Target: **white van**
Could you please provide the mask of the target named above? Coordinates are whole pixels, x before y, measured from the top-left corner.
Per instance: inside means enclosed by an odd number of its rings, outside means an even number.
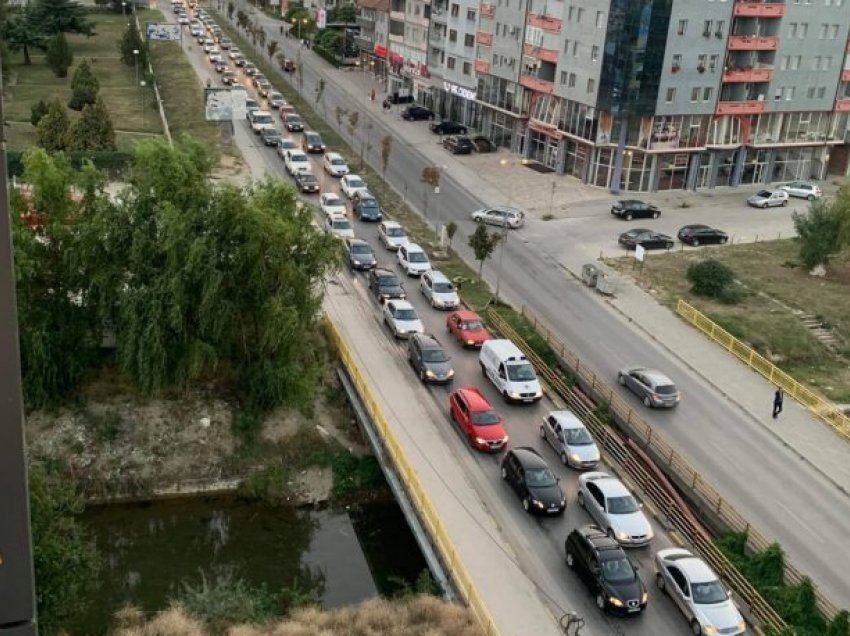
[[[507,401],[534,402],[542,398],[542,390],[532,365],[520,349],[509,340],[505,339],[487,340],[482,346],[479,357],[479,361],[482,371],[491,381]]]

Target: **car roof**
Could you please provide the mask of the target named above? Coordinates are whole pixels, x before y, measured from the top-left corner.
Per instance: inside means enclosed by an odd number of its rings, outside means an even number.
[[[492,406],[480,390],[476,387],[472,386],[468,386],[457,390],[458,393],[462,394],[467,401],[471,410],[476,411],[481,411],[492,410]]]
[[[342,159],[342,157],[340,153],[334,152],[326,152],[325,155],[326,159],[333,159],[338,158]]]
[[[347,243],[351,245],[364,245],[368,247],[369,243],[365,240],[360,238],[352,237],[350,237],[346,239]]]
[[[566,410],[561,410],[559,411],[552,411],[549,415],[555,418],[562,427],[567,428],[585,428],[585,426],[577,416],[570,411]]]
[[[673,384],[671,379],[661,372],[653,369],[644,368],[642,370],[644,374],[649,378],[653,380],[657,384]]]
[[[519,461],[523,468],[542,468],[547,467],[547,464],[536,450],[530,447],[516,447],[511,451]]]
[[[419,245],[415,243],[409,242],[404,245],[404,247],[408,253],[416,251],[423,252],[424,254],[424,249]]]
[[[659,554],[665,561],[675,563],[692,583],[699,583],[713,581],[719,579],[714,572],[703,560],[684,549],[672,548],[660,551]]]
[[[460,319],[464,321],[473,320],[481,320],[481,317],[476,313],[470,310],[461,309],[454,312]]]
[[[382,222],[382,224],[385,228],[402,228],[403,230],[403,227],[399,222],[391,220],[386,220]]]
[[[317,135],[318,137],[319,133],[317,132],[312,130],[308,130],[303,133],[305,136],[310,135]]]
[[[372,274],[375,276],[385,276],[390,275],[396,278],[398,277],[395,272],[385,267],[377,267],[372,270]]]
[[[610,497],[627,496],[631,494],[622,482],[614,476],[604,472],[596,471],[597,472],[586,473],[580,476],[580,480],[587,482],[592,482],[597,485],[606,497]]]
[[[436,282],[451,282],[446,275],[441,272],[437,270],[432,270],[427,274]]]
[[[443,348],[440,342],[434,335],[430,334],[414,334],[413,338],[417,340],[423,348],[432,349],[438,349],[442,350]]]
[[[391,300],[387,302],[390,303],[397,309],[414,309],[413,305],[409,301],[405,300],[397,299],[399,300]]]
[[[616,551],[619,553],[624,553],[618,542],[611,537],[599,527],[593,524],[589,524],[575,529],[576,531],[587,539],[590,544],[596,549],[600,551]]]

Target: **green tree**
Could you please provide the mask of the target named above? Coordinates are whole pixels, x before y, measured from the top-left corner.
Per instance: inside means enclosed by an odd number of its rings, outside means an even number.
[[[83,109],[80,118],[70,127],[68,142],[69,150],[80,151],[90,150],[97,151],[103,151],[116,150],[116,137],[110,114],[102,98],[98,97],[94,104],[86,105]]]
[[[39,629],[42,634],[55,634],[72,619],[80,614],[92,600],[91,592],[100,568],[100,559],[94,543],[87,535],[84,528],[76,518],[84,509],[83,499],[74,489],[73,482],[61,475],[50,473],[40,466],[31,464],[29,471],[30,514]]]
[[[227,7],[227,14],[229,19],[232,20],[233,18],[234,13],[236,9],[235,4],[231,1],[229,1]]]
[[[240,9],[237,13],[237,25],[239,29],[244,29],[248,23],[248,16],[244,11]]]
[[[71,83],[72,95],[67,106],[74,110],[82,110],[86,104],[95,104],[99,90],[99,82],[92,71],[88,60],[83,60],[77,67],[72,78]]]
[[[63,78],[67,77],[68,69],[73,62],[73,56],[64,33],[60,32],[48,40],[46,51],[46,61],[48,66],[58,78]]]
[[[279,43],[275,40],[271,40],[268,44],[266,48],[270,60],[272,60],[279,49]]]
[[[131,20],[124,32],[118,46],[122,62],[126,65],[134,69],[138,63],[138,68],[143,70],[148,67],[148,50],[135,22]],[[133,52],[138,50],[138,55]]]
[[[31,65],[31,58],[30,54],[33,49],[44,50],[46,46],[46,38],[36,17],[34,9],[29,5],[25,5],[6,20],[3,30],[4,40],[11,51],[23,53],[25,65]]]
[[[38,145],[50,152],[61,151],[67,148],[70,125],[70,119],[64,104],[57,98],[49,102],[47,112],[40,120],[36,128],[36,137]]]
[[[446,235],[448,239],[449,247],[451,250],[453,239],[458,229],[457,224],[453,221],[451,221],[445,225]]]
[[[819,265],[827,265],[831,257],[839,250],[839,236],[841,232],[841,221],[837,211],[841,205],[837,200],[833,205],[820,199],[811,203],[807,212],[802,214],[794,212],[792,216],[797,234],[800,259],[807,269],[811,270]]]
[[[424,215],[427,217],[430,199],[432,194],[439,185],[441,176],[441,169],[435,165],[430,165],[423,168],[420,178],[420,181],[425,184],[424,201]]]
[[[352,4],[338,7],[329,11],[328,21],[334,23],[343,23],[350,24],[356,22],[357,16],[357,8]]]
[[[30,120],[33,126],[37,126],[41,119],[47,114],[48,108],[48,104],[42,99],[31,106],[31,118]]]
[[[77,33],[89,36],[94,35],[94,25],[88,21],[84,7],[73,0],[36,0],[33,4],[34,17],[40,31],[46,35],[50,36],[60,33]]]
[[[687,271],[687,278],[692,283],[691,291],[698,295],[716,298],[720,298],[734,281],[734,272],[726,265],[715,259],[707,259],[689,264]]]
[[[847,636],[850,632],[850,614],[845,610],[841,610],[834,618],[828,627],[827,636]]]
[[[381,152],[382,174],[385,178],[392,150],[392,142],[393,140],[391,135],[387,135],[381,139]]]
[[[473,250],[475,259],[479,262],[478,273],[478,279],[481,280],[484,261],[490,258],[501,239],[500,234],[493,232],[489,232],[484,224],[478,224],[474,232],[469,237],[468,244]]]

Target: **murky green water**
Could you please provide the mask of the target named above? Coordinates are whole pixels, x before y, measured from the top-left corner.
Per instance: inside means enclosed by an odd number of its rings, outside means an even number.
[[[355,603],[377,595],[394,593],[403,583],[412,585],[426,565],[401,512],[394,503],[368,504],[349,511],[307,511],[221,497],[199,497],[146,504],[112,505],[88,509],[82,519],[95,538],[105,562],[95,599],[85,616],[74,626],[74,634],[104,634],[114,611],[129,602],[149,612],[161,609],[179,592],[184,581],[196,586],[204,575],[209,581],[221,576],[239,578],[253,586],[265,585],[271,592],[297,583],[302,592],[313,586],[325,608]]]

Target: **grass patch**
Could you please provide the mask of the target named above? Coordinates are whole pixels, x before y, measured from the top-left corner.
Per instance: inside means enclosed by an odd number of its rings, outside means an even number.
[[[738,302],[733,304],[692,294],[686,275],[688,265],[708,256],[702,251],[688,251],[654,255],[648,260],[639,276],[632,268],[632,258],[608,259],[608,263],[626,275],[634,276],[657,292],[656,298],[673,309],[679,298],[686,300],[737,337],[749,344],[799,381],[839,403],[850,402],[850,350],[846,346],[832,353],[803,326],[800,317],[802,313],[816,315],[842,339],[850,337],[850,268],[846,262],[836,263],[824,278],[810,277],[798,263],[798,243],[791,239],[731,246],[710,250],[711,257],[730,267],[744,292]]]

